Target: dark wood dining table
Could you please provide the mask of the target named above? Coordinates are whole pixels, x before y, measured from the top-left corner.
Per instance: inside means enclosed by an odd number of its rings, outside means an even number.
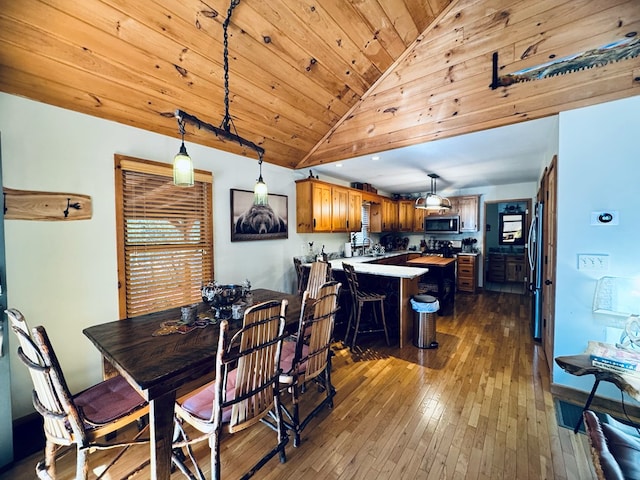
[[[150,409],[149,413],[151,444],[150,448],[151,462],[151,478],[161,480],[170,479],[174,410],[174,403],[178,397],[213,380],[219,328],[217,324],[195,329],[183,334],[153,335],[165,321],[180,320],[180,307],[89,327],[82,331],[97,348],[108,362],[149,402]],[[288,331],[294,332],[299,320],[301,305],[300,296],[264,289],[254,289],[253,294],[254,304],[269,300],[287,300],[286,322]],[[240,328],[241,320],[231,321],[231,331]],[[198,307],[201,312],[208,311],[208,306],[203,303]]]

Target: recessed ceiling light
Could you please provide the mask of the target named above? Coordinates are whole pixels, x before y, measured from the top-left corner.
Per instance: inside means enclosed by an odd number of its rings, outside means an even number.
[[[336,167],[339,168],[343,166],[341,163],[336,164]]]
[[[374,156],[372,156],[372,160],[375,161],[379,160],[380,158],[380,156],[376,155]]]

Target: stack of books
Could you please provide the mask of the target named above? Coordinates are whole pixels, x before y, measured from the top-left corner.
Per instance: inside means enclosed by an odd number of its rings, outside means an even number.
[[[598,342],[590,341],[586,352],[590,355],[591,362],[593,366],[614,372],[619,374],[630,375],[640,377],[640,352],[636,352],[625,349],[618,348],[614,345]]]

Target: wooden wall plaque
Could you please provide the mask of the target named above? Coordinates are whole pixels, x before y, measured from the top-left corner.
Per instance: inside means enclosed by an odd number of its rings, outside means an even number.
[[[5,188],[3,189],[4,199],[4,219],[59,221],[80,220],[92,219],[92,202],[90,196],[80,194],[30,191]]]

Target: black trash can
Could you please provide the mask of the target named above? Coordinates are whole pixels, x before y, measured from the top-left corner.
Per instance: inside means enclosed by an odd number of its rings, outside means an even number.
[[[438,344],[436,340],[436,314],[439,309],[439,303],[437,298],[430,295],[416,295],[411,300],[411,305],[415,312],[413,328],[413,342],[416,347],[430,349],[437,348]]]

